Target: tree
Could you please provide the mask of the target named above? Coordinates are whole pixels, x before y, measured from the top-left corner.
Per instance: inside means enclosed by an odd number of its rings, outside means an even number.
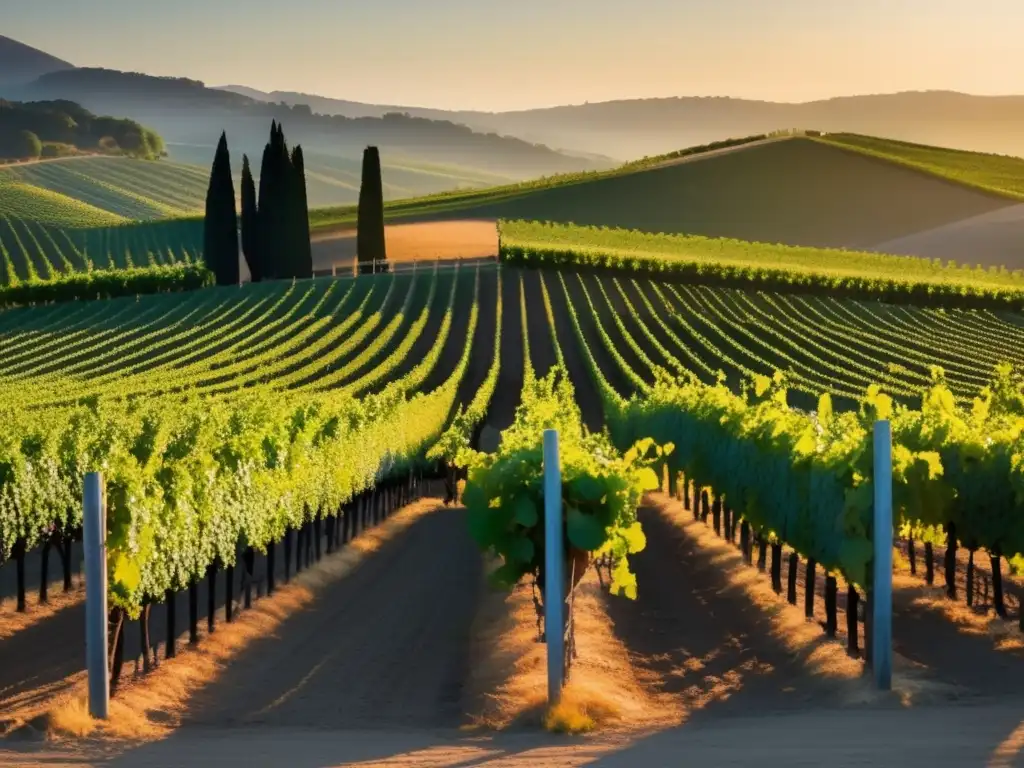
[[[374,271],[373,262],[384,262],[377,265],[378,271],[387,271],[384,226],[383,195],[379,149],[371,145],[364,150],[361,185],[358,204],[357,221],[357,257],[361,272],[370,272]]]
[[[289,207],[292,196],[292,167],[286,144],[282,125],[273,120],[269,141],[265,147],[262,161],[258,207],[258,246],[263,280],[293,277],[295,271],[292,248],[293,238],[289,234],[293,217]]]
[[[293,185],[293,197],[290,207],[294,216],[293,229],[294,242],[292,246],[292,258],[295,268],[292,276],[299,278],[311,278],[313,274],[307,191],[302,147],[298,144],[293,150],[291,158]]]
[[[258,217],[256,191],[247,155],[243,155],[243,165],[241,181],[241,233],[242,249],[249,268],[252,282],[259,282],[262,278],[262,273],[257,246],[257,237]]]
[[[274,172],[272,158],[272,143],[276,134],[276,121],[271,127],[271,140],[265,146],[262,158],[259,185],[258,210],[256,232],[256,247],[261,279],[273,279],[277,276],[271,260],[276,246],[272,241],[274,236],[272,213],[275,207],[275,194]]]
[[[218,285],[237,285],[240,279],[238,249],[238,225],[235,198],[226,133],[222,133],[214,158],[206,200],[204,227],[204,258],[208,267],[214,274]]]

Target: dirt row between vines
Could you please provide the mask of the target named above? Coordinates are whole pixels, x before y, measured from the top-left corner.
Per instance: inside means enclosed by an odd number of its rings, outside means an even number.
[[[307,573],[308,599],[239,619],[250,635],[240,651],[192,679],[174,667],[195,669],[184,654],[122,700],[125,706],[150,707],[162,700],[159,722],[172,731],[144,743],[85,742],[28,746],[0,753],[0,765],[84,765],[151,766],[175,763],[218,764],[229,758],[251,766],[347,764],[425,766],[489,765],[517,766],[665,764],[684,755],[724,766],[828,756],[830,765],[910,765],[1013,765],[1024,739],[1013,706],[949,710],[932,707],[900,709],[893,696],[878,695],[861,675],[862,667],[797,611],[782,605],[764,581],[701,524],[688,521],[674,503],[654,497],[641,514],[650,544],[632,562],[641,587],[636,602],[608,595],[591,571],[577,598],[577,650],[566,698],[576,711],[601,723],[601,733],[579,742],[538,734],[543,714],[545,667],[528,583],[505,595],[482,587],[484,566],[468,536],[462,510],[429,506],[396,515],[368,540],[358,562],[341,552]],[[179,708],[167,707],[167,684],[182,697]],[[946,732],[930,732],[925,723],[950,721]]]

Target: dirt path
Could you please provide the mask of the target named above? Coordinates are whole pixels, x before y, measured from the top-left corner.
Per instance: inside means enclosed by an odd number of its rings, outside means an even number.
[[[1014,696],[1024,690],[1024,646],[1013,629],[1007,635],[988,629],[987,622],[998,623],[995,619],[944,598],[940,587],[927,587],[922,578],[912,576],[898,563],[894,575],[893,649],[897,657],[897,674],[911,676],[915,680],[929,682],[931,691],[941,690],[943,695],[960,700]],[[847,648],[847,585],[839,578],[837,599],[838,621],[836,640],[842,647]],[[825,574],[820,567],[815,570],[814,595],[814,620],[825,629]],[[795,581],[798,607],[803,611],[806,591],[806,563],[798,557]],[[791,549],[783,547],[781,560],[782,592],[777,598],[780,604],[786,597]],[[858,640],[861,658],[865,647],[864,604],[859,604]],[[692,519],[692,512],[682,510],[680,504],[664,496],[661,501],[673,508],[687,520]],[[758,575],[765,585],[769,584],[773,556],[769,550],[764,573]],[[711,517],[700,526],[710,534],[713,530]],[[758,560],[760,548],[756,543],[752,547],[754,563]],[[740,552],[737,538],[732,541],[736,553]]]
[[[496,256],[498,251],[497,229],[494,221],[478,220],[450,221],[398,224],[390,224],[384,227],[388,260],[398,263],[418,260],[423,261],[484,258]],[[356,257],[356,233],[354,229],[314,234],[312,238],[313,266],[318,270],[351,267]]]
[[[421,518],[396,540],[390,541],[347,578],[327,588],[311,608],[288,619],[277,634],[253,644],[231,664],[222,677],[195,697],[185,725],[229,726],[242,725],[306,728],[456,728],[463,722],[462,688],[482,569],[477,549],[469,537],[461,509],[442,509]]]
[[[721,570],[701,556],[697,545],[672,525],[655,509],[641,509],[640,518],[647,536],[647,549],[630,559],[639,583],[638,600],[609,599],[609,610],[617,634],[629,650],[634,662],[650,680],[656,691],[672,697],[694,716],[764,712],[824,706],[840,700],[830,683],[811,674],[793,654],[770,637],[770,617],[740,592],[729,589]]]
[[[170,765],[317,768],[340,765],[422,768],[467,768],[472,765],[511,768],[624,768],[693,765],[727,768],[756,765],[798,768],[825,765],[835,768],[905,768],[912,766],[943,768],[1024,766],[1020,749],[1024,734],[1019,712],[1010,706],[965,708],[959,707],[857,711],[820,711],[798,714],[762,714],[641,735],[612,735],[582,739],[523,733],[481,737],[453,737],[423,732],[387,731],[322,732],[297,729],[215,729],[183,731],[166,740],[116,755],[46,748],[0,751],[2,768],[85,768],[96,765],[117,768],[156,768]]]

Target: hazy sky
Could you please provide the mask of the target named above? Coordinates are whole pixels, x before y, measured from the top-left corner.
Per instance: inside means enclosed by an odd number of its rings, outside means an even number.
[[[267,90],[295,90],[365,102],[495,110],[636,97],[688,95],[726,95],[786,101],[901,90],[948,89],[987,94],[1024,93],[1024,2],[1018,0],[562,0],[173,0],[164,3],[147,0],[0,0],[6,6],[0,32],[82,66],[98,66],[201,79],[209,85],[236,83]]]

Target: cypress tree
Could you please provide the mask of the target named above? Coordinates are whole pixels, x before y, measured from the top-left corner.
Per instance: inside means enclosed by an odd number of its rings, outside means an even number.
[[[278,132],[275,140],[274,155],[276,192],[275,241],[276,249],[273,258],[279,278],[292,278],[297,277],[295,243],[295,223],[294,200],[295,199],[293,169],[282,125],[278,122]]]
[[[259,268],[261,279],[276,279],[278,275],[275,268],[275,229],[274,213],[278,206],[276,191],[273,142],[275,142],[276,123],[271,131],[271,141],[266,144],[263,154],[261,165],[256,233]]]
[[[264,277],[268,279],[280,279],[294,277],[295,270],[292,246],[293,239],[289,234],[292,228],[293,215],[290,211],[290,202],[292,198],[292,170],[282,125],[275,121],[272,125],[270,139],[264,150],[263,167],[261,174],[259,208],[261,261]]]
[[[222,132],[213,161],[206,199],[204,226],[204,258],[208,266],[214,273],[218,285],[237,285],[239,281],[238,236],[238,224],[235,198],[226,133]]]
[[[293,199],[291,208],[294,212],[294,243],[292,247],[292,259],[295,266],[294,276],[298,278],[311,278],[313,273],[307,193],[303,153],[301,145],[296,145],[291,155],[292,175],[294,182]]]
[[[379,151],[377,147],[371,145],[364,150],[362,174],[357,216],[357,254],[360,261],[366,263],[360,266],[360,272],[372,271],[375,261],[377,271],[387,270],[383,263],[386,259],[386,249],[384,232],[382,175]]]
[[[247,155],[243,155],[243,165],[241,181],[241,233],[242,249],[250,271],[252,282],[259,282],[262,277],[261,266],[257,249],[258,245],[257,229],[258,225],[258,218],[256,192]]]
[[[373,271],[372,261],[386,262],[384,225],[383,196],[380,159],[378,148],[370,145],[364,151],[362,169],[362,175],[357,214],[357,258],[360,264],[360,273]],[[379,264],[378,271],[386,271],[386,264]]]

